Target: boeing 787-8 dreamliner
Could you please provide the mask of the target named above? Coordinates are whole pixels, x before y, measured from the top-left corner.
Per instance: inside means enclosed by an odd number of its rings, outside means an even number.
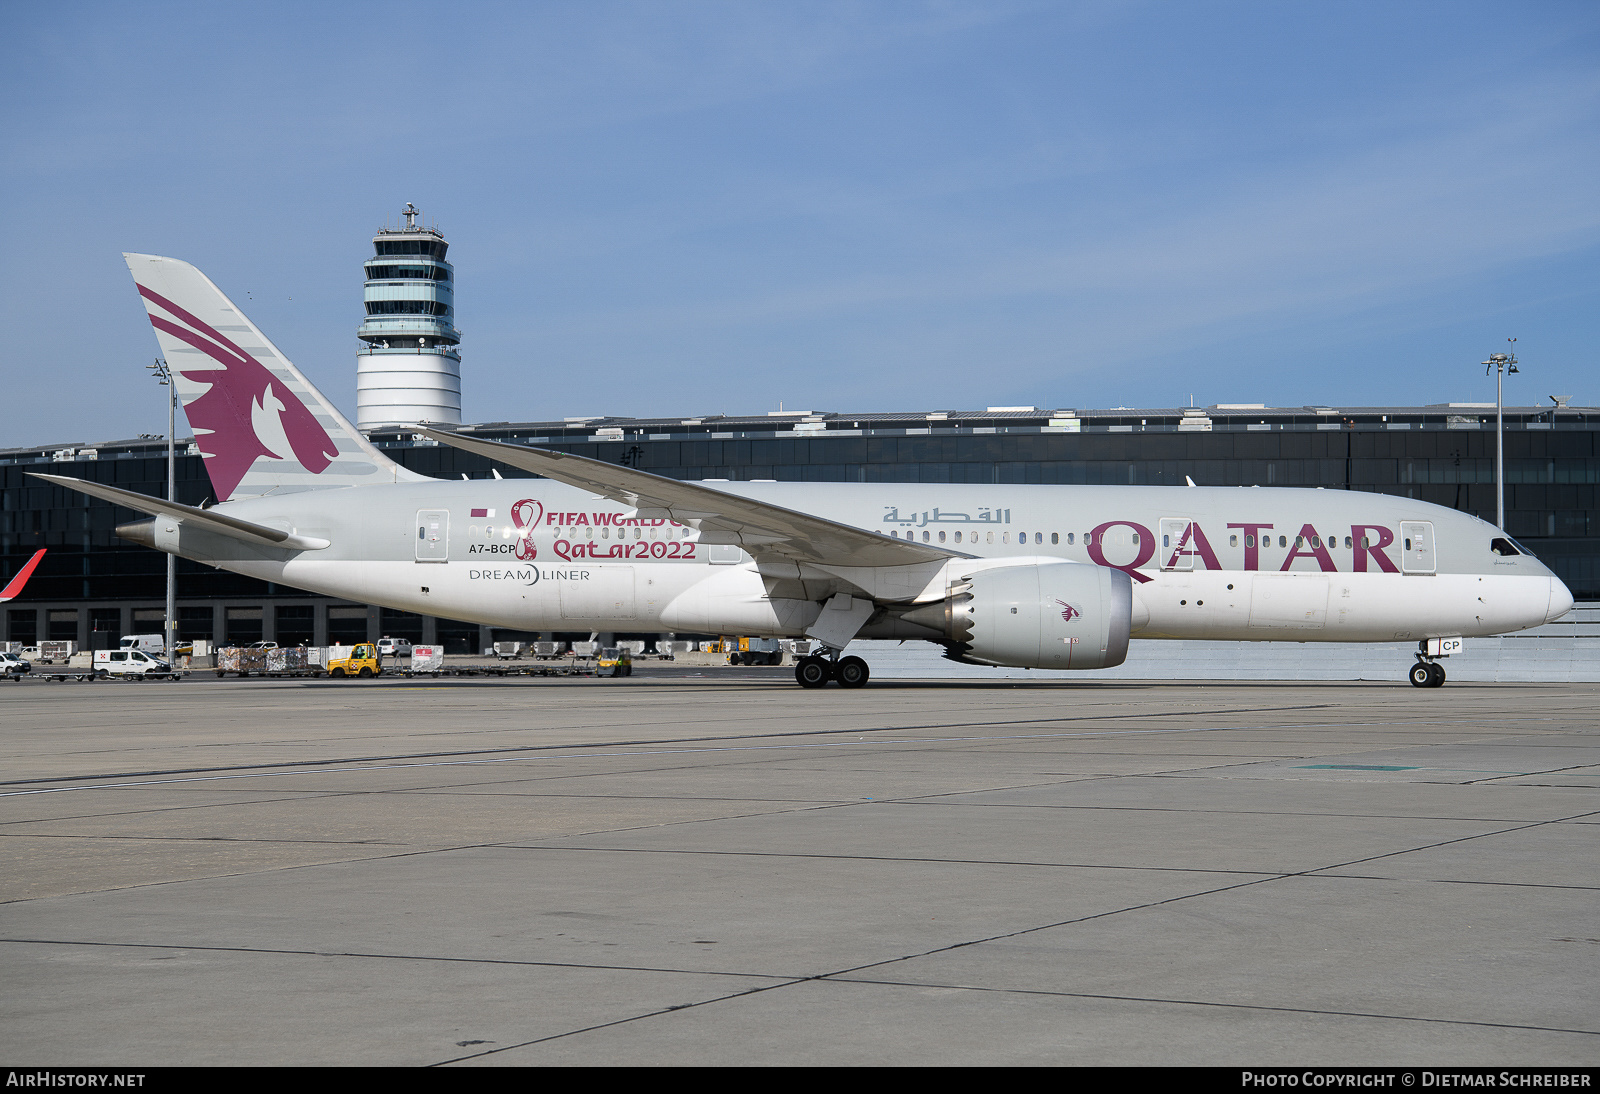
[[[952,660],[979,665],[1086,671],[1122,664],[1131,638],[1419,643],[1408,678],[1419,687],[1445,680],[1438,658],[1469,638],[1539,626],[1568,612],[1573,599],[1561,580],[1502,531],[1476,517],[1422,502],[1372,493],[1274,488],[684,482],[572,455],[420,427],[429,438],[541,476],[536,479],[441,481],[406,470],[373,448],[201,271],[178,259],[126,254],[220,503],[204,510],[64,476],[34,476],[153,516],[118,528],[119,535],[162,551],[279,584],[396,609],[527,631],[668,632],[811,638],[822,649],[795,666],[801,686],[864,686],[870,667],[844,651],[855,638],[918,639],[940,644]]]

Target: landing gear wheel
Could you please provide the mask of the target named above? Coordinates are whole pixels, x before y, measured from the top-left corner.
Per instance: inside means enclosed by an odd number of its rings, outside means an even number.
[[[1446,674],[1443,666],[1436,662],[1433,662],[1428,665],[1430,672],[1430,679],[1427,686],[1436,688],[1442,686],[1446,679]]]
[[[1433,686],[1433,676],[1431,663],[1418,661],[1412,666],[1409,673],[1410,683],[1415,687],[1428,687]]]
[[[846,688],[859,688],[864,686],[868,681],[870,674],[869,667],[865,661],[858,657],[851,656],[840,659],[835,669],[835,675],[841,687]]]
[[[796,681],[801,687],[811,689],[824,687],[833,676],[832,666],[824,659],[812,656],[801,658],[795,668]]]

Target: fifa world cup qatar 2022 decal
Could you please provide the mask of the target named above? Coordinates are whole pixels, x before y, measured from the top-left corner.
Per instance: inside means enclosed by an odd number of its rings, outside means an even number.
[[[562,561],[594,560],[677,561],[700,561],[699,543],[682,538],[687,526],[664,518],[627,517],[623,512],[547,512],[537,499],[523,498],[511,506],[511,527],[501,530],[508,540],[493,543],[494,525],[484,525],[482,532],[487,542],[471,542],[467,554],[511,554],[521,561],[534,561],[540,557],[535,535],[554,534],[548,550]],[[473,518],[493,518],[496,512],[491,509],[472,509]]]

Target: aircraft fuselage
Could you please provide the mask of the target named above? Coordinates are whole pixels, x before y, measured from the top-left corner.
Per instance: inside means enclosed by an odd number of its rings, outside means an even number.
[[[392,484],[273,495],[223,504],[212,510],[330,543],[324,550],[290,551],[254,547],[197,530],[151,544],[236,572],[356,601],[519,630],[721,633],[801,636],[816,601],[841,588],[888,604],[938,600],[961,574],[996,566],[1065,561],[1120,569],[1133,579],[1135,638],[1325,641],[1412,641],[1429,637],[1489,635],[1537,626],[1571,607],[1565,587],[1532,555],[1497,552],[1503,533],[1472,516],[1408,499],[1364,493],[1304,489],[895,484],[715,483],[723,491],[972,556],[898,571],[899,585],[886,585],[883,573],[753,560],[736,546],[710,543],[695,529],[547,479]],[[860,637],[926,637],[879,613]]]

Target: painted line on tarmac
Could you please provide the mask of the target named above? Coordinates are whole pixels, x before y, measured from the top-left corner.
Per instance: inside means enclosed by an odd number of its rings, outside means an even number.
[[[598,759],[625,757],[829,748],[865,744],[876,747],[905,744],[927,745],[995,741],[1095,738],[1180,733],[1216,733],[1258,728],[1325,728],[1314,725],[1296,727],[1190,727],[1138,730],[1087,731],[1066,733],[993,735],[952,737],[902,738],[806,743],[616,750],[600,752],[583,752],[553,756],[548,751],[540,754],[348,767],[322,767],[209,775],[172,779],[160,779],[36,788],[0,792],[0,798],[100,789],[120,789],[217,781],[330,773],[361,773],[447,766],[474,766],[521,762],[533,759]],[[845,732],[878,733],[882,730],[855,730]],[[1328,725],[1348,726],[1353,723],[1329,723]],[[556,746],[562,748],[585,746]]]

